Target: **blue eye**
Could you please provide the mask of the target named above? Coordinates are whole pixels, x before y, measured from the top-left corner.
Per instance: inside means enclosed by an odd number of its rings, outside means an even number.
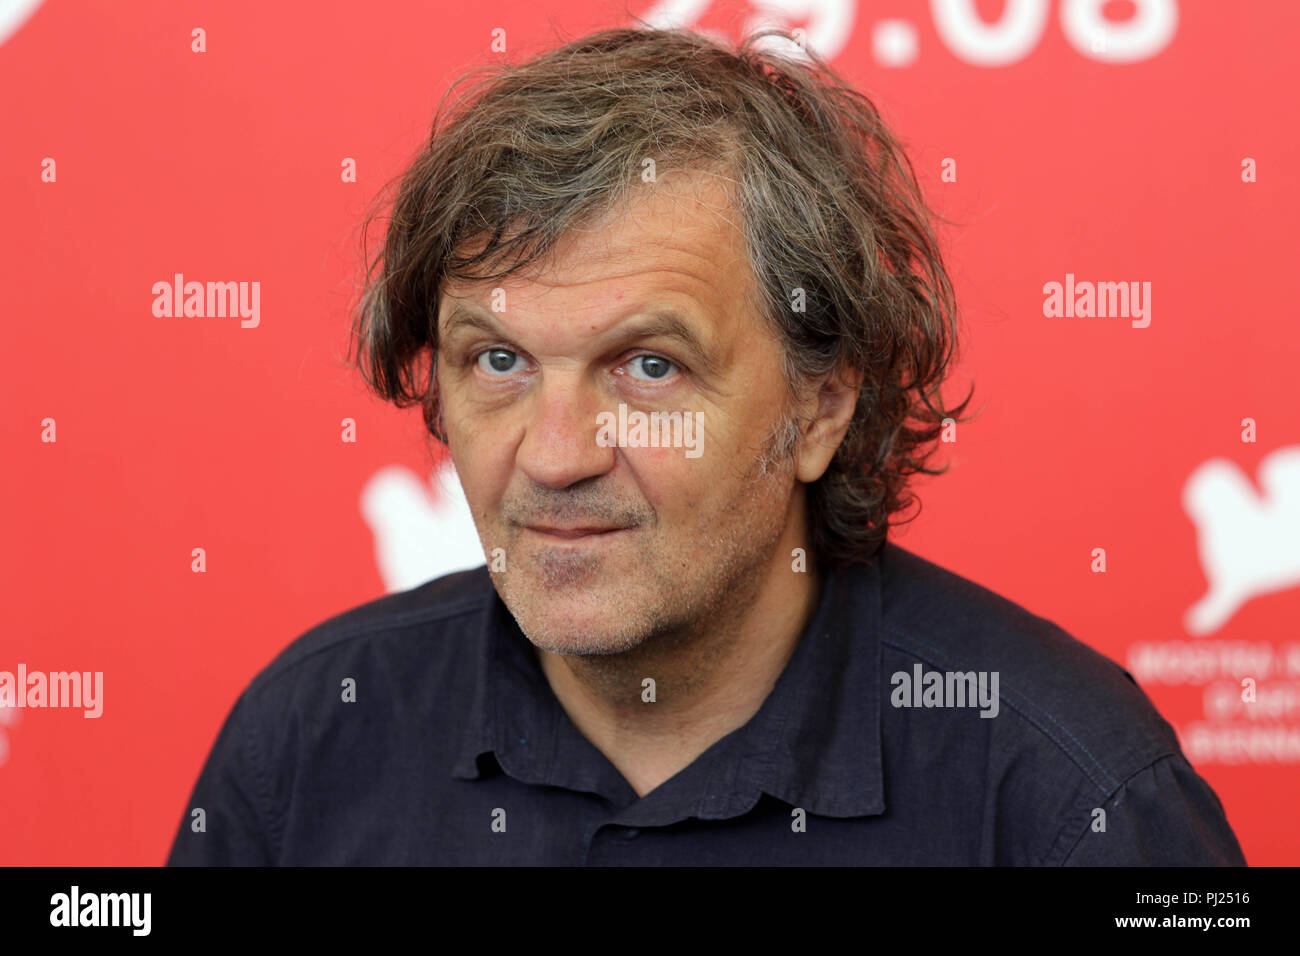
[[[519,358],[518,354],[509,350],[497,348],[486,350],[478,356],[478,366],[490,375],[505,374],[510,372],[515,364],[515,360]]]
[[[630,367],[635,368],[638,362],[642,363],[641,368],[644,376],[633,374],[634,378],[651,381],[664,379],[669,376],[670,372],[675,366],[670,360],[659,356],[649,355],[636,356],[631,360]]]

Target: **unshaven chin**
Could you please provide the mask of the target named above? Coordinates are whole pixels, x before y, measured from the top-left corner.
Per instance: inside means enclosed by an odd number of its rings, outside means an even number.
[[[563,664],[588,690],[631,702],[640,699],[627,688],[639,688],[642,678],[653,675],[664,692],[678,699],[709,683],[714,674],[736,651],[743,637],[760,638],[754,617],[765,594],[773,593],[773,575],[790,576],[785,556],[795,545],[803,504],[802,487],[796,495],[790,467],[780,467],[761,476],[756,468],[748,477],[743,494],[717,511],[710,523],[692,534],[694,561],[687,579],[676,562],[663,560],[664,554],[649,554],[635,564],[636,585],[611,592],[611,599],[600,589],[601,606],[583,607],[579,615],[590,625],[580,634],[561,616],[553,603],[547,611],[525,606],[516,611],[504,590],[501,595],[540,654],[562,655]],[[547,602],[546,591],[529,588],[531,598]]]

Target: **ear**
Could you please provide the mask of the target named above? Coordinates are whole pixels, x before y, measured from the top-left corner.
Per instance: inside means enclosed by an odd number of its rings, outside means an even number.
[[[854,415],[863,377],[861,371],[856,369],[837,369],[825,378],[820,385],[816,397],[816,411],[811,419],[801,415],[801,437],[797,447],[796,478],[805,483],[811,483],[821,478],[842,441]]]

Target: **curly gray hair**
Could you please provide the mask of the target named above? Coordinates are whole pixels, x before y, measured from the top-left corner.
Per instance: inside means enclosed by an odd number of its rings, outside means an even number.
[[[808,487],[810,545],[819,562],[870,562],[894,517],[915,500],[906,483],[912,473],[941,474],[926,464],[946,420],[956,421],[971,399],[946,409],[939,391],[956,357],[956,302],[909,158],[869,101],[812,54],[803,62],[760,50],[758,41],[775,33],[761,30],[734,50],[686,30],[612,29],[591,34],[522,64],[494,63],[470,71],[450,86],[434,117],[432,136],[398,181],[383,249],[371,260],[364,249],[364,235],[379,211],[372,209],[363,228],[365,282],[354,318],[356,361],[371,389],[400,408],[419,403],[428,429],[441,442],[441,408],[436,384],[438,306],[445,279],[501,279],[551,251],[560,236],[626,201],[641,182],[641,162],[652,155],[657,167],[725,169],[735,183],[752,274],[760,281],[759,309],[783,346],[787,396],[802,395],[825,375],[854,370],[863,381],[853,419],[824,476]],[[783,418],[758,458],[761,468],[791,453],[799,428],[792,418]],[[448,110],[454,94],[478,73],[485,74]],[[804,311],[791,310],[791,291],[804,289]]]

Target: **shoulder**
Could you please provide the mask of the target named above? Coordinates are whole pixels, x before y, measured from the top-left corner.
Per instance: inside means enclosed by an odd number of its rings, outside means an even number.
[[[465,642],[455,640],[480,624],[496,593],[485,565],[474,569],[448,574],[406,591],[389,594],[330,617],[305,631],[288,645],[250,681],[246,694],[262,697],[275,692],[284,684],[297,682],[323,671],[340,672],[350,666],[363,668],[380,664],[391,673],[400,674],[405,664],[436,661],[438,655],[464,649]]]
[[[885,659],[945,672],[996,674],[1000,712],[1009,720],[989,720],[1004,739],[1015,737],[1024,748],[1053,749],[1064,755],[1101,793],[1113,793],[1129,778],[1163,757],[1180,752],[1176,735],[1126,669],[1054,624],[993,591],[887,541],[880,554],[882,637]]]

